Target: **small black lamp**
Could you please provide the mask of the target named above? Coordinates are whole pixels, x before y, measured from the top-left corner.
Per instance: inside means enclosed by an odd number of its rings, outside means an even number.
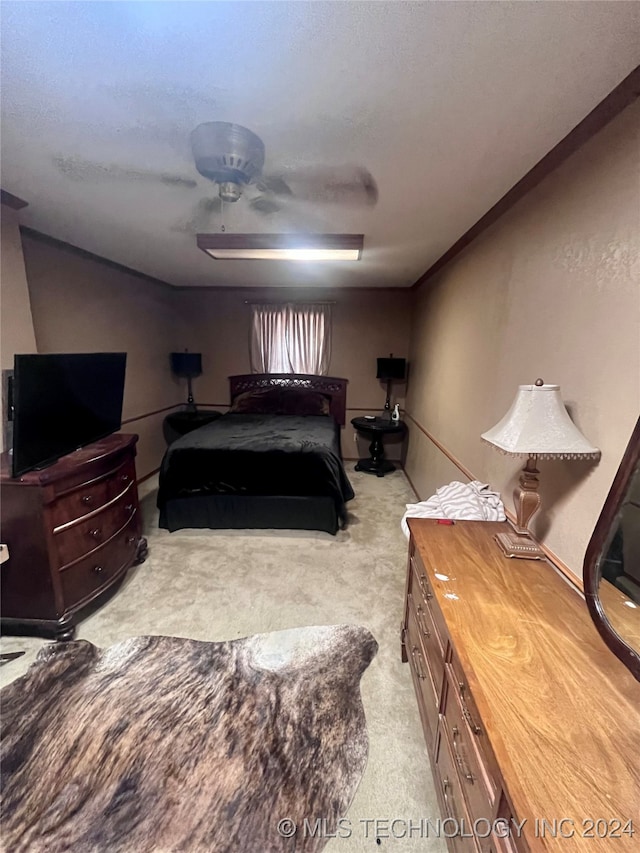
[[[188,412],[196,412],[197,408],[194,402],[192,391],[191,379],[202,374],[202,359],[200,353],[191,353],[186,350],[183,352],[175,352],[170,354],[171,364],[172,371],[178,376],[187,378],[188,384],[188,396],[186,410]]]
[[[393,380],[404,380],[406,372],[406,359],[402,358],[394,358],[392,353],[388,358],[377,358],[377,371],[376,378],[387,381],[387,387],[386,400],[384,408],[385,412],[391,410],[390,400],[391,384]]]

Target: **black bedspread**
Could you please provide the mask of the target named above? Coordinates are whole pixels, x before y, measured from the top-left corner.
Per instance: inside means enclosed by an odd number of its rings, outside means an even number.
[[[330,496],[334,499],[339,517],[345,517],[344,503],[355,497],[341,460],[339,427],[331,417],[234,414],[227,415],[178,439],[167,450],[161,467],[158,505],[161,509],[169,500],[191,496],[224,495]]]

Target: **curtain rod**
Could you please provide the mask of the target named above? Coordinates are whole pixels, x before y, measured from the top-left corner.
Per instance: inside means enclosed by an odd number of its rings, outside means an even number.
[[[263,301],[245,300],[243,304],[250,305],[283,305],[288,304],[311,305],[333,305],[337,304],[336,301],[310,301],[312,302],[298,300],[270,301]]]

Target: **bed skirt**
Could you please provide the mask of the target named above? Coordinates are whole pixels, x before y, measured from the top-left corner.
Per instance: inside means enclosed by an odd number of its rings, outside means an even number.
[[[183,528],[287,529],[320,530],[335,535],[340,527],[340,521],[334,498],[327,496],[258,496],[213,495],[209,496],[193,496],[168,500],[160,509],[159,526],[172,532]]]

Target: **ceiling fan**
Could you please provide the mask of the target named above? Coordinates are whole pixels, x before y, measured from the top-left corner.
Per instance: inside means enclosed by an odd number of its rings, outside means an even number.
[[[280,211],[290,203],[303,202],[352,206],[373,206],[377,202],[378,192],[375,180],[367,168],[352,165],[316,166],[286,169],[270,174],[263,171],[265,160],[265,147],[263,141],[249,129],[234,123],[213,121],[200,124],[190,134],[191,149],[197,172],[217,186],[217,195],[204,197],[195,206],[191,220],[179,230],[202,230],[208,217],[221,210],[223,203],[235,203],[242,198],[246,199],[251,210],[264,216]],[[177,189],[192,189],[200,185],[189,177],[120,166],[111,166],[58,157],[55,164],[69,177],[90,179],[127,178],[146,181],[155,180]]]
[[[310,167],[269,175],[263,173],[265,157],[265,146],[261,139],[250,130],[240,125],[224,122],[207,122],[197,126],[190,136],[192,150],[197,171],[202,175],[218,184],[218,195],[225,202],[233,203],[241,197],[244,187],[254,183],[259,193],[282,198],[291,197],[301,200],[328,203],[348,203],[370,205],[376,204],[378,194],[375,182],[371,174],[365,168],[352,166]],[[252,196],[252,206],[259,211],[266,209],[262,199]]]

